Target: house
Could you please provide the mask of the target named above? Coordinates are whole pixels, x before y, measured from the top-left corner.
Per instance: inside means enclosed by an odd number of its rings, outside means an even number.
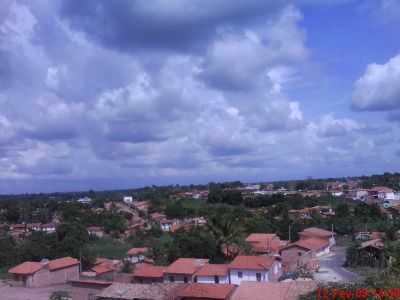
[[[230,282],[229,279],[229,265],[227,264],[206,264],[198,270],[195,274],[194,281],[198,283],[208,283],[223,284],[227,284]]]
[[[164,276],[164,282],[168,283],[186,283],[193,282],[194,274],[203,266],[208,263],[208,259],[184,258],[179,258],[165,269]]]
[[[103,290],[108,287],[113,283],[108,281],[92,280],[74,280],[69,282],[72,288],[71,290],[71,294],[72,300],[90,300],[95,299],[95,296],[101,292]]]
[[[280,239],[276,234],[254,233],[252,234],[251,234],[246,238],[246,242],[250,243],[254,251],[258,254],[267,254],[271,255],[278,254],[280,249],[288,244],[288,241],[280,240]]]
[[[277,257],[269,256],[237,256],[229,265],[230,284],[240,285],[242,281],[255,281],[262,282],[275,281],[281,276],[282,268],[281,262],[279,261]]]
[[[330,249],[329,245],[329,241],[323,239],[315,238],[310,238],[306,239],[302,239],[290,244],[280,250],[282,261],[285,267],[285,271],[295,271],[298,267],[302,267],[307,266],[311,260],[324,254],[329,253]]]
[[[69,257],[62,258],[56,259],[50,261],[46,260],[42,260],[41,262],[25,262],[12,268],[8,272],[13,282],[13,285],[27,287],[41,287],[50,285],[63,284],[71,280],[75,280],[79,279],[79,274],[80,262],[76,259]]]
[[[54,233],[56,230],[56,225],[53,223],[48,223],[46,224],[42,224],[40,227],[41,231],[47,233]]]
[[[395,198],[395,194],[393,189],[383,186],[377,186],[370,189],[369,190],[369,195],[374,197],[380,200],[381,201],[383,201],[387,199],[390,200],[394,200]]]
[[[330,231],[314,227],[309,227],[311,228],[304,229],[303,231],[299,232],[300,239],[315,238],[327,240],[329,242],[329,246],[333,246],[335,243],[335,233],[332,231]]]
[[[359,262],[363,265],[367,265],[371,267],[385,267],[384,250],[385,246],[383,240],[379,238],[373,239],[368,241],[362,242],[358,249],[358,256]]]
[[[146,253],[148,252],[148,248],[146,247],[142,247],[138,248],[132,248],[127,252],[128,258],[129,261],[134,264],[137,263],[143,262],[144,261],[146,257]]]
[[[80,198],[76,201],[82,204],[90,204],[92,201],[92,199],[86,196],[81,198]]]
[[[310,280],[305,281],[279,282],[243,282],[240,286],[236,288],[230,300],[263,300],[267,299],[276,300],[297,300],[301,294],[302,295],[307,294],[317,289],[317,285],[314,281]]]
[[[164,280],[164,272],[166,268],[167,267],[161,266],[157,266],[149,264],[143,263],[145,264],[138,264],[134,266],[134,269],[132,273],[133,279],[134,282],[139,283],[162,283]]]
[[[150,202],[148,201],[135,201],[134,200],[133,205],[138,211],[147,212],[150,206]]]
[[[194,299],[205,300],[225,300],[230,299],[230,297],[236,289],[236,286],[229,284],[208,284],[192,283],[181,289],[177,292],[176,297],[177,300],[190,300]]]
[[[99,294],[97,295],[96,300],[167,300],[165,299],[172,300],[176,298],[176,294],[180,288],[182,288],[179,284],[175,284],[171,283],[167,284],[163,283],[147,284],[139,284],[119,283],[115,283],[105,289]]]
[[[90,226],[86,228],[88,229],[87,230],[89,235],[94,236],[100,238],[104,237],[105,233],[102,227],[98,226]]]
[[[113,260],[105,258],[97,258],[95,264],[90,270],[90,271],[94,272],[95,276],[96,279],[101,280],[106,280],[111,281],[115,278],[115,274],[120,268],[121,264],[119,260]]]
[[[133,197],[131,196],[124,196],[123,198],[123,202],[127,204],[132,204],[133,202]]]

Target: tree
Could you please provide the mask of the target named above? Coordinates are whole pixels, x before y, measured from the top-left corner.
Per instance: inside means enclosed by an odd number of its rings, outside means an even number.
[[[56,246],[57,256],[71,256],[77,258],[82,255],[82,250],[84,246],[89,240],[89,235],[86,229],[82,224],[75,222],[69,223],[62,224],[56,228]]]

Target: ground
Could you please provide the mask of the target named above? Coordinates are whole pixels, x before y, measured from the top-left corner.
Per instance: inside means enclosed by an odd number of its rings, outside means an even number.
[[[323,256],[319,258],[320,262],[320,267],[319,271],[314,274],[315,280],[321,282],[357,282],[361,279],[359,275],[355,273],[349,271],[342,267],[345,260],[346,247],[341,246],[335,246],[331,248],[331,253]]]
[[[70,286],[64,285],[53,286],[44,288],[31,288],[11,287],[7,285],[0,281],[0,295],[1,300],[49,300],[50,296],[53,292],[63,290],[68,292],[71,288]]]

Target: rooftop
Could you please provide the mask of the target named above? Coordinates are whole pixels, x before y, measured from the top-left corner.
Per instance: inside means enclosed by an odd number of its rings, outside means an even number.
[[[146,264],[137,264],[135,267],[134,271],[132,272],[133,276],[138,277],[156,278],[160,278],[163,277],[163,274],[166,268],[167,267],[161,266],[157,266]]]
[[[197,276],[226,276],[228,273],[229,265],[227,264],[206,264],[198,270],[195,274]]]
[[[229,268],[240,269],[262,270],[264,270],[269,269],[272,265],[275,262],[276,258],[271,256],[238,256],[230,263]]]
[[[176,274],[193,274],[197,271],[203,266],[208,263],[208,259],[185,258],[184,258],[179,258],[174,262],[166,268],[165,273]]]
[[[232,294],[236,287],[234,285],[226,284],[205,284],[195,283],[188,285],[177,293],[178,298],[179,297],[193,299],[212,299],[223,300],[228,298]]]
[[[136,256],[141,254],[145,254],[148,250],[148,248],[146,247],[143,247],[139,248],[132,248],[126,253],[130,256]]]
[[[307,236],[311,236],[323,238],[328,238],[332,236],[332,232],[324,229],[322,229],[315,227],[309,227],[311,228],[307,228],[300,232],[299,233],[300,235]],[[333,234],[335,234],[334,232]]]

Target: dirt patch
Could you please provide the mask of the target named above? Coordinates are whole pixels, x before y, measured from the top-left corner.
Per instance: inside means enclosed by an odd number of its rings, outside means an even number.
[[[63,290],[64,291],[71,291],[71,287],[67,285],[47,287],[45,288],[30,288],[12,287],[5,285],[0,282],[0,290],[1,300],[49,300],[50,295],[54,292]]]

